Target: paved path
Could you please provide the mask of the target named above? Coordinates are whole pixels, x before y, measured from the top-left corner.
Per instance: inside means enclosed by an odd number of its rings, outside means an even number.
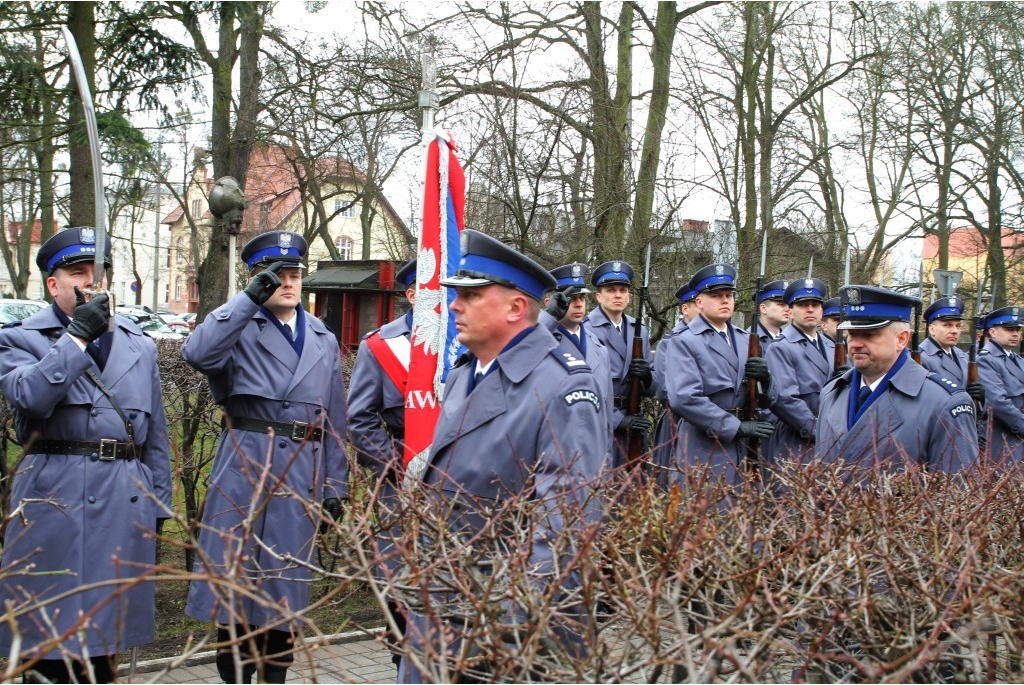
[[[330,683],[395,683],[397,672],[391,660],[391,655],[382,643],[368,637],[364,631],[327,636],[327,643],[312,646],[312,663],[306,654],[297,654],[295,665],[289,672],[287,682]],[[183,663],[174,657],[138,663],[134,683],[221,683],[214,662],[214,652],[198,652]],[[130,682],[127,676],[127,664],[121,667],[120,682]]]

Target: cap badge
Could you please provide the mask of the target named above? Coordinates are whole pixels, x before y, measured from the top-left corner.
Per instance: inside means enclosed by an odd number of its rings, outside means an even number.
[[[287,232],[281,232],[278,237],[278,244],[280,249],[280,253],[283,255],[287,254],[292,244],[292,234]]]
[[[460,233],[460,249],[464,256],[468,252],[469,244],[469,234],[464,233]]]
[[[715,267],[715,271],[716,275],[723,275],[724,273],[724,265],[720,264],[716,264]]]
[[[619,272],[623,271],[622,270],[622,263],[617,261],[616,261],[612,263],[612,271]]]
[[[582,264],[574,263],[571,267],[571,274],[574,279],[579,279],[582,275]]]
[[[855,305],[861,305],[861,298],[860,294],[859,289],[853,288],[846,291],[848,304]]]
[[[813,283],[813,279],[809,278],[807,278],[806,280],[805,278],[805,283],[804,287],[807,289],[813,289],[814,285]]]
[[[80,232],[79,239],[82,244],[95,244],[95,229],[91,227],[84,227],[80,228]]]
[[[783,289],[788,288],[789,284],[789,281],[784,281],[786,280],[782,281],[782,287]]]
[[[1018,307],[1014,307],[1012,310],[1012,314],[1014,317],[1018,317],[1019,315],[1019,309]]]

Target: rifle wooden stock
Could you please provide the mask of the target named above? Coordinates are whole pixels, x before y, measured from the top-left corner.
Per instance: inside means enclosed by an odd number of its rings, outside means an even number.
[[[847,349],[845,339],[841,331],[837,331],[835,343],[835,353],[834,357],[833,374],[839,371],[841,367],[847,365]]]
[[[630,430],[627,454],[627,466],[630,470],[634,469],[639,465],[643,451],[643,436],[641,432],[636,430]],[[630,384],[627,406],[627,415],[638,415],[640,411],[642,396],[641,380],[633,377]],[[636,331],[632,343],[631,359],[644,359],[643,344],[639,319],[636,325]]]
[[[756,420],[758,403],[757,380],[752,378],[746,381],[746,396],[740,420]],[[748,438],[746,444],[745,467],[749,474],[759,474],[760,456],[760,440],[756,438]],[[759,307],[755,299],[755,309],[754,324],[749,338],[747,359],[761,356],[761,346],[759,336],[759,317],[755,315]]]
[[[984,337],[984,332],[983,330],[980,342],[977,329],[979,324],[978,317],[972,318],[971,333],[971,344],[967,368],[966,383],[968,385],[979,382],[979,372],[977,359]],[[979,402],[974,401],[976,419],[982,416],[982,409]]]

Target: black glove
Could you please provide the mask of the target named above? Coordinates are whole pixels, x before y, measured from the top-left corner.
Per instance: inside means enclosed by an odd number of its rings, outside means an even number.
[[[737,438],[753,438],[764,439],[769,437],[773,434],[775,426],[767,421],[751,420],[742,421],[736,435]]]
[[[549,298],[549,301],[544,310],[557,321],[561,321],[567,314],[570,304],[570,299],[569,295],[561,291],[553,291]]]
[[[987,437],[982,434],[978,434],[978,444],[979,452],[984,452],[987,446]]]
[[[255,304],[260,305],[264,304],[273,294],[281,284],[278,274],[285,266],[284,262],[279,261],[273,263],[263,271],[253,276],[243,291]]]
[[[830,378],[828,382],[831,382],[840,377],[846,374],[852,367],[849,365],[844,364],[837,368]]]
[[[645,392],[649,389],[653,379],[653,375],[651,367],[648,361],[642,358],[631,359],[628,369],[627,376],[638,379],[641,383]]]
[[[763,357],[752,357],[747,360],[745,366],[745,374],[746,378],[756,380],[767,385],[771,379],[771,375],[767,363]]]
[[[343,511],[340,499],[331,497],[324,500],[322,504],[323,518],[337,521],[341,519]],[[326,520],[321,522],[319,529],[321,535],[326,534],[329,525]]]
[[[979,382],[974,382],[967,384],[966,389],[967,394],[974,400],[979,403],[985,402],[985,390],[983,385]]]
[[[651,421],[645,417],[640,415],[625,415],[619,425],[617,430],[629,432],[634,431],[645,432],[649,431],[652,425]]]
[[[74,289],[76,296],[76,304],[72,320],[66,329],[69,334],[90,343],[104,334],[108,329],[110,317],[109,298],[106,292],[93,296],[87,303],[84,296],[76,285]]]

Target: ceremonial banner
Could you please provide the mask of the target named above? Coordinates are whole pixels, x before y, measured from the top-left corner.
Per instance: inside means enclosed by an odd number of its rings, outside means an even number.
[[[405,416],[405,463],[408,473],[419,474],[427,462],[433,433],[439,414],[444,385],[448,374],[463,349],[457,339],[453,316],[448,308],[455,295],[454,290],[440,286],[440,279],[454,275],[460,259],[459,233],[464,226],[465,180],[463,170],[455,154],[457,149],[450,136],[438,134],[427,148],[423,212],[417,252],[417,282],[413,321],[412,344],[406,393]]]

